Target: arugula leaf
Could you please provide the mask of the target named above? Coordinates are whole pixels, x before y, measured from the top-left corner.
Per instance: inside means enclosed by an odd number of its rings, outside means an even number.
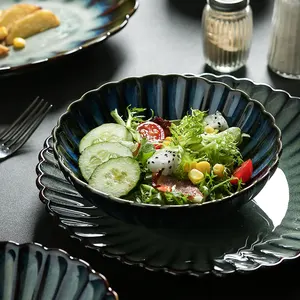
[[[230,182],[232,178],[231,177],[227,170],[225,173],[223,178],[219,178],[211,172],[212,173],[207,173],[205,174],[205,178],[198,186],[199,189],[207,201],[217,200],[233,194],[234,193],[240,191],[242,188],[242,183],[241,179],[237,186],[233,186]]]
[[[228,168],[232,172],[235,167],[243,162],[242,156],[238,147],[238,145],[241,141],[242,136],[240,128],[235,127],[234,128],[230,128],[220,133],[216,134],[203,135],[202,142],[198,145],[197,149],[193,149],[199,158],[207,160],[213,165],[219,163],[217,164],[222,164]]]
[[[145,184],[141,184],[139,190],[135,191],[134,197],[136,202],[145,203],[157,204],[166,205],[181,205],[186,204],[190,202],[187,195],[184,195],[181,193],[173,191],[174,192],[166,192],[164,193],[160,192],[156,189],[149,185]]]
[[[142,138],[140,141],[140,146],[136,159],[140,164],[142,171],[143,172],[144,172],[148,171],[147,162],[147,161],[155,152],[156,151],[154,145],[147,140],[146,138]]]
[[[111,115],[116,122],[117,123],[121,125],[126,127],[128,131],[132,134],[134,140],[140,143],[141,137],[137,129],[138,125],[143,122],[148,121],[144,119],[146,118],[142,113],[146,111],[146,109],[144,108],[139,108],[133,107],[135,108],[130,108],[130,104],[126,109],[127,114],[127,118],[125,122],[122,117],[121,117],[116,109],[111,112]],[[153,112],[152,110],[152,114],[151,119],[153,116]]]
[[[181,159],[180,163],[174,173],[174,176],[179,179],[181,180],[188,179],[188,174],[185,170],[185,166],[188,165],[189,165],[194,161],[196,160],[196,156],[193,154],[187,151],[181,151]]]
[[[174,143],[180,145],[184,148],[187,148],[192,145],[201,143],[202,139],[201,135],[204,131],[205,124],[204,119],[206,115],[206,112],[194,109],[191,109],[191,114],[184,116],[177,126],[173,121],[170,128],[170,129]]]

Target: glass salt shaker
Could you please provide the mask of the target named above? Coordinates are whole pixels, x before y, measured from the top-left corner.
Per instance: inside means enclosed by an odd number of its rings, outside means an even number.
[[[293,79],[300,79],[300,0],[276,0],[275,2],[272,21],[272,31],[271,40],[268,57],[268,65],[271,70],[282,77]]]
[[[252,10],[249,4],[249,0],[207,0],[207,3],[204,9],[202,18],[203,38],[203,47],[206,63],[213,69],[222,73],[229,73],[238,70],[246,64],[249,54],[252,41],[253,29],[253,23]]]

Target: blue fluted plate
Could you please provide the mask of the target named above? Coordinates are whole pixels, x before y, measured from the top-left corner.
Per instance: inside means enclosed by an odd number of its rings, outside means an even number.
[[[91,201],[109,214],[124,221],[135,223],[139,222],[147,226],[169,227],[195,226],[194,222],[204,218],[213,219],[230,214],[232,210],[243,205],[255,197],[273,175],[278,165],[282,149],[281,134],[271,114],[265,110],[261,103],[249,98],[244,92],[233,90],[227,85],[195,77],[191,78],[176,74],[151,74],[139,77],[130,77],[119,81],[106,83],[97,89],[89,91],[78,100],[73,102],[64,114],[62,114],[52,132],[54,145],[53,150],[63,172],[83,197]],[[237,126],[245,133],[250,135],[251,139],[240,144],[239,148],[244,160],[251,159],[253,163],[253,173],[251,179],[242,190],[217,200],[179,205],[164,205],[149,203],[141,203],[108,195],[89,186],[82,176],[78,165],[79,153],[79,141],[92,129],[104,123],[113,122],[110,112],[115,109],[123,116],[126,112],[127,105],[145,108],[150,115],[151,110],[156,115],[169,120],[181,119],[190,112],[190,108],[202,110],[212,114],[218,111],[224,116],[230,127]]]
[[[7,300],[35,299],[44,300],[66,300],[70,299],[75,300],[79,299],[90,300],[118,300],[118,296],[109,286],[105,277],[91,269],[87,263],[79,259],[76,259],[68,255],[65,251],[58,249],[48,249],[37,243],[19,244],[12,242],[0,242],[0,300]]]
[[[39,1],[35,0],[31,1],[25,0],[1,0],[0,6],[0,10],[7,8],[16,3],[26,3],[37,4],[43,8],[52,10],[59,18],[61,23],[59,27],[44,32],[28,38],[26,46],[22,51],[14,51],[12,47],[9,55],[0,59],[0,73],[21,69],[72,54],[99,42],[103,41],[117,32],[127,24],[130,17],[138,8],[138,0],[41,0]]]
[[[174,274],[186,274],[198,276],[209,274],[223,275],[238,272],[252,271],[264,266],[274,266],[286,260],[298,257],[300,250],[300,178],[299,169],[294,167],[300,163],[299,139],[300,135],[300,127],[296,125],[300,122],[300,99],[292,97],[284,91],[274,90],[267,85],[254,83],[247,79],[238,79],[228,76],[218,77],[205,73],[204,77],[216,81],[223,81],[230,86],[245,91],[253,98],[263,103],[266,108],[276,118],[276,123],[282,131],[283,151],[279,165],[274,175],[253,201],[249,202],[230,218],[223,220],[215,219],[208,226],[191,229],[149,228],[139,225],[127,224],[108,215],[81,197],[72,184],[68,181],[60,170],[58,163],[53,154],[51,137],[47,139],[39,157],[37,185],[40,191],[40,198],[46,205],[47,210],[71,236],[80,240],[85,246],[95,249],[105,256],[116,258],[124,263],[136,265],[154,271],[158,270]]]

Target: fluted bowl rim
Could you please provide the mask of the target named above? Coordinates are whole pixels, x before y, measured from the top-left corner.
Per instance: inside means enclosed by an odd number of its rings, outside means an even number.
[[[174,209],[187,208],[200,207],[215,204],[222,202],[229,201],[234,197],[238,196],[246,195],[248,191],[266,178],[273,174],[278,165],[282,150],[282,137],[280,128],[276,124],[275,119],[272,114],[267,111],[262,103],[257,100],[251,98],[248,94],[241,90],[232,88],[228,85],[222,82],[215,82],[199,76],[191,74],[185,74],[187,75],[173,73],[165,74],[160,74],[152,73],[147,75],[126,77],[120,80],[112,81],[105,83],[94,89],[90,90],[85,93],[78,99],[72,102],[67,109],[59,118],[55,126],[52,131],[54,155],[58,161],[60,167],[64,174],[68,174],[72,180],[82,188],[87,190],[91,193],[110,200],[121,203],[145,208],[150,207],[162,209]],[[69,167],[64,164],[63,159],[58,150],[59,141],[58,143],[57,133],[61,126],[61,122],[71,111],[75,107],[81,102],[84,102],[88,95],[99,92],[102,89],[108,86],[117,86],[131,80],[142,80],[150,78],[166,78],[169,77],[175,77],[190,80],[194,78],[198,80],[203,81],[211,85],[218,84],[224,86],[229,91],[237,91],[243,95],[248,101],[253,103],[258,106],[265,118],[269,119],[272,127],[277,133],[276,143],[277,147],[277,151],[272,164],[267,170],[263,169],[259,172],[264,174],[260,176],[250,184],[246,186],[240,191],[231,195],[212,201],[201,203],[197,203],[178,205],[166,205],[158,204],[140,203],[129,200],[111,196],[93,188],[76,176]]]

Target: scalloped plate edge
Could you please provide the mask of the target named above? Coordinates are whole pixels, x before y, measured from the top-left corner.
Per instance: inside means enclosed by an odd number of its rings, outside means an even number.
[[[139,6],[140,5],[138,0],[136,0],[135,5],[131,11],[126,15],[123,22],[117,27],[105,33],[105,34],[95,38],[79,47],[63,52],[52,57],[47,58],[35,61],[31,63],[27,64],[21,64],[17,66],[11,67],[0,67],[0,74],[2,74],[19,71],[20,70],[24,70],[29,68],[35,66],[42,64],[42,63],[51,62],[76,53],[98,43],[102,42],[112,36],[119,32],[122,29],[128,24],[129,20],[134,14],[137,10]]]
[[[9,240],[7,241],[1,241],[0,243],[5,245],[5,247],[9,245],[11,245],[15,246],[20,249],[21,248],[27,246],[36,246],[42,250],[47,252],[48,253],[55,252],[59,253],[63,255],[68,259],[72,261],[78,262],[87,268],[88,272],[95,275],[101,279],[104,283],[107,289],[106,295],[110,294],[113,295],[113,296],[115,300],[119,300],[119,297],[117,293],[110,287],[109,282],[105,276],[99,272],[95,271],[88,262],[85,261],[79,258],[74,257],[64,250],[59,248],[49,248],[41,244],[36,242],[20,243],[13,241]]]
[[[86,238],[81,237],[77,235],[66,225],[61,222],[59,215],[52,210],[50,206],[50,200],[44,195],[44,191],[46,188],[41,182],[41,178],[44,174],[40,167],[41,164],[47,162],[43,155],[44,152],[50,149],[52,150],[52,146],[49,144],[50,136],[44,141],[44,147],[39,154],[39,162],[36,169],[37,176],[36,184],[39,190],[40,190],[39,195],[40,200],[46,205],[46,210],[58,223],[59,227],[60,227],[67,231],[70,237],[78,240],[86,247],[98,251],[104,257],[116,259],[122,263],[127,265],[138,266],[150,271],[155,272],[161,271],[173,275],[187,275],[196,277],[200,277],[214,275],[218,277],[222,277],[235,274],[236,273],[245,274],[262,269],[268,269],[298,258],[300,257],[300,251],[296,256],[282,258],[278,261],[273,263],[261,263],[253,268],[243,269],[236,268],[230,261],[226,261],[233,266],[232,271],[226,273],[215,269],[211,272],[198,273],[190,270],[184,271],[176,270],[166,267],[157,268],[147,265],[147,263],[136,262],[126,259],[124,256],[111,254],[106,251],[105,248],[100,248],[85,242]],[[263,86],[275,92],[283,93],[290,99],[300,99],[299,97],[294,97],[284,90],[275,89],[267,84],[260,84],[246,78],[239,79],[230,75],[221,75],[217,76],[210,73],[205,73],[198,75],[190,73],[184,73],[183,76],[187,76],[189,75],[201,77],[210,76],[214,77],[216,81],[223,78],[230,78],[236,82],[245,81],[249,82],[255,86]]]

